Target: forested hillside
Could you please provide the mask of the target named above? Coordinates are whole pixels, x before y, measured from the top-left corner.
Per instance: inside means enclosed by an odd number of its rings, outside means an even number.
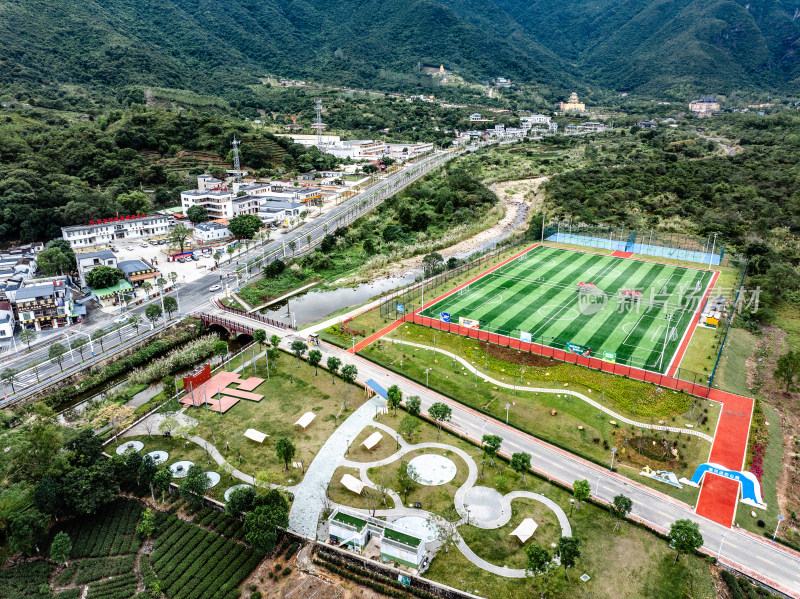
[[[480,82],[498,76],[552,87],[554,95],[574,87],[655,92],[722,93],[738,89],[794,89],[797,72],[797,41],[800,30],[793,17],[797,5],[783,0],[677,0],[673,2],[604,0],[590,4],[577,0],[553,3],[542,0],[475,0],[321,1],[233,0],[223,3],[200,0],[149,2],[130,0],[3,0],[0,7],[0,83],[30,85],[57,83],[117,87],[132,84],[211,91],[234,97],[244,84],[254,84],[267,72],[347,85],[412,90],[431,80],[419,71],[420,65],[442,65],[468,80]]]
[[[304,168],[332,166],[333,157],[322,157],[315,148],[307,149],[288,140],[252,131],[248,125],[212,115],[194,114],[186,116],[159,110],[147,110],[139,105],[128,111],[114,110],[96,121],[76,123],[56,117],[46,118],[32,110],[27,116],[11,112],[0,118],[0,243],[48,240],[61,235],[60,226],[84,223],[91,219],[141,212],[149,209],[128,194],[142,187],[152,189],[155,207],[179,204],[179,193],[196,183],[189,175],[223,170],[229,166],[230,140],[235,132],[240,139],[263,141],[242,146],[243,164],[258,171],[279,166],[289,170],[301,164]]]

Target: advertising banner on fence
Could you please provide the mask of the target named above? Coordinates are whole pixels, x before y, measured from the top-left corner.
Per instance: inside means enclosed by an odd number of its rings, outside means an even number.
[[[616,355],[614,352],[604,351],[602,353],[602,357],[603,361],[613,364],[617,363],[616,362]]]
[[[522,331],[520,331],[520,341],[529,343],[532,342],[532,337],[531,333]]]
[[[569,342],[565,345],[568,352],[579,355],[588,357],[591,353],[591,348],[581,345]]]
[[[459,317],[459,325],[462,326],[473,329],[479,329],[479,321],[477,320],[467,318],[463,317]]]
[[[450,323],[450,314],[445,312],[440,312],[440,316],[442,321],[448,323]]]

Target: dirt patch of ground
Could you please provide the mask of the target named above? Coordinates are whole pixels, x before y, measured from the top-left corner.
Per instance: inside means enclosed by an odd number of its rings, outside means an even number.
[[[790,349],[785,332],[776,326],[766,326],[753,356],[747,360],[748,384],[762,400],[776,410],[779,416],[784,448],[781,472],[778,481],[777,492],[782,514],[788,515],[782,528],[783,536],[797,542],[800,536],[800,460],[795,459],[800,447],[797,442],[800,438],[800,392],[787,392],[784,385],[775,379],[773,375],[777,360]],[[790,517],[793,512],[798,515],[796,519]]]
[[[289,597],[293,599],[376,599],[381,599],[385,596],[337,575],[313,563],[313,546],[307,543],[288,561],[284,560],[282,555],[287,543],[276,551],[276,555],[264,559],[243,585],[242,599],[247,599],[254,590],[260,591],[264,599],[276,599]],[[289,573],[283,574],[286,568],[290,569]]]
[[[507,347],[500,346],[484,342],[476,342],[482,351],[490,356],[499,360],[525,366],[545,368],[559,364],[558,362],[546,357],[531,353],[524,352]]]

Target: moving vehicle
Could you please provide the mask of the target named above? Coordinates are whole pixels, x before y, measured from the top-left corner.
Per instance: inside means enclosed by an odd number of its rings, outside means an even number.
[[[128,315],[123,314],[114,319],[113,323],[116,324],[122,324],[126,323],[129,319]]]
[[[211,292],[213,292],[221,290],[221,285],[217,284],[213,285],[209,288],[210,293]]]

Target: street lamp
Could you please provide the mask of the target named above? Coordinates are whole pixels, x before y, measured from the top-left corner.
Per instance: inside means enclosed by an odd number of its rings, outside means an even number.
[[[66,334],[67,333],[62,333],[62,334],[67,340],[67,348],[68,346],[70,352],[70,356],[72,360],[73,365],[75,365],[74,354],[72,349],[72,345],[69,338]]]
[[[780,524],[783,520],[785,518],[781,515],[778,515],[777,520],[778,518],[778,523],[776,527],[775,531],[773,535],[772,542],[774,543]]]
[[[612,454],[611,461],[611,465],[610,470],[613,471],[614,459],[615,454],[617,450],[617,448],[616,447],[612,447],[611,450]]]
[[[570,517],[572,517],[574,508],[575,500],[574,496],[570,496],[570,502],[571,506]]]
[[[505,407],[506,407],[506,423],[508,426],[509,416],[509,410],[511,406],[510,402],[509,404],[508,402]]]
[[[354,353],[355,340],[355,336],[354,336],[352,338],[351,336],[352,345],[352,349],[354,355],[355,351]]]
[[[426,379],[426,388],[430,387],[429,386],[428,384],[429,380],[429,374],[430,368],[426,368],[428,369],[425,369]]]
[[[467,525],[469,525],[470,521],[470,513],[471,511],[469,507],[466,507],[467,517]]]
[[[719,550],[718,548],[717,562],[719,562],[720,558],[721,551],[724,540],[727,534],[727,530],[722,536],[720,541]]]

